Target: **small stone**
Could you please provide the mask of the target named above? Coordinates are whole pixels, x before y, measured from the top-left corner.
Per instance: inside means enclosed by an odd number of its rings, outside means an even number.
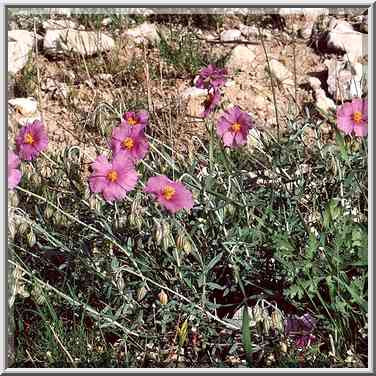
[[[238,29],[241,31],[241,34],[248,38],[252,37],[256,39],[260,38],[260,34],[265,40],[271,40],[272,38],[272,34],[269,30],[261,29],[259,31],[258,27],[254,26],[249,26],[241,24]]]
[[[327,35],[326,40],[327,48],[347,54],[348,59],[352,62],[356,62],[358,58],[368,55],[368,35],[354,30],[351,24],[345,21],[340,21],[336,21],[330,22],[330,27],[331,31]]]
[[[129,29],[123,33],[123,36],[127,37],[133,40],[134,43],[139,44],[145,44],[149,43],[154,44],[160,42],[160,37],[158,31],[157,25],[144,22],[143,24],[139,25],[135,28]]]
[[[221,33],[220,36],[221,41],[226,42],[233,42],[241,40],[242,34],[240,30],[233,29],[231,30],[226,30]]]
[[[227,68],[231,71],[241,70],[242,71],[249,72],[253,70],[252,63],[256,56],[255,48],[239,45],[232,50],[231,55],[226,65]]]
[[[367,69],[362,64],[358,63],[352,64],[347,61],[337,61],[333,59],[331,60],[325,60],[324,64],[328,67],[328,77],[327,81],[328,87],[328,91],[335,101],[341,101],[350,100],[354,97],[360,97],[366,93],[367,83],[367,75],[366,77]]]
[[[309,77],[308,80],[311,87],[315,90],[320,89],[321,87],[321,82],[318,78],[314,77]]]
[[[16,99],[11,99],[7,102],[12,106],[13,106],[16,111],[22,115],[27,116],[33,114],[37,111],[37,103],[35,99],[33,98],[14,98]]]
[[[327,97],[324,90],[323,89],[319,89],[315,91],[316,101],[316,106],[321,110],[325,112],[329,112],[331,110],[336,110],[336,105],[333,100]]]
[[[294,83],[292,79],[292,73],[286,68],[284,64],[283,64],[279,61],[275,59],[271,59],[269,63],[270,65],[271,74],[281,83],[288,85],[294,85]]]
[[[26,64],[29,58],[29,54],[31,50],[30,46],[23,42],[8,42],[8,74],[14,75],[22,69]]]
[[[41,39],[43,38],[39,35],[29,31],[23,30],[12,30],[8,31],[8,41],[13,42],[21,42],[27,45],[30,49],[36,46],[36,41]]]
[[[181,93],[181,97],[184,99],[187,99],[191,97],[206,97],[208,93],[206,89],[199,88],[195,87],[190,87],[186,89]]]

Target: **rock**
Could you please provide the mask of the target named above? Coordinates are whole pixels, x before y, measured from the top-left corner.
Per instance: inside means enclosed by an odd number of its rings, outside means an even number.
[[[186,107],[187,115],[195,117],[200,117],[204,109],[203,105],[208,93],[207,89],[202,89],[194,87],[191,87],[186,89],[180,94],[181,98],[185,101],[187,105]]]
[[[238,45],[232,50],[231,55],[226,65],[229,70],[233,72],[237,70],[248,72],[252,71],[252,63],[256,57],[255,48],[249,47],[242,45]]]
[[[127,37],[137,44],[148,44],[146,43],[154,44],[160,42],[160,37],[158,31],[157,25],[145,22],[139,25],[135,28],[129,29],[123,33],[123,36]]]
[[[270,31],[269,30],[261,29],[260,30],[255,26],[248,26],[241,24],[239,27],[241,34],[248,38],[253,38],[257,39],[260,38],[260,33],[265,40],[270,40],[272,39],[272,35]]]
[[[294,8],[288,7],[290,8],[280,8],[279,13],[280,16],[284,17],[289,16],[300,15],[304,15],[306,19],[309,19],[314,20],[321,15],[328,15],[329,13],[329,9],[327,8]]]
[[[304,27],[298,30],[298,35],[305,39],[309,39],[311,36],[313,31],[314,23],[315,22],[307,22]]]
[[[7,102],[14,107],[15,111],[16,111],[21,114],[21,115],[26,116],[34,114],[37,110],[37,101],[33,98],[14,98],[16,99],[11,99]]]
[[[314,77],[309,77],[308,79],[310,86],[315,90],[313,91],[320,89],[321,87],[321,82],[318,78]]]
[[[270,65],[271,74],[281,83],[282,83],[286,85],[294,85],[294,82],[292,78],[292,73],[286,68],[284,64],[283,64],[279,61],[275,59],[271,59],[269,63]],[[268,66],[265,67],[268,68]]]
[[[242,36],[242,34],[240,30],[232,29],[231,30],[227,30],[223,31],[220,35],[220,40],[224,42],[233,42],[241,40]]]
[[[187,99],[191,97],[206,97],[207,93],[207,90],[205,89],[193,87],[188,87],[190,88],[185,89],[181,94],[182,99]]]
[[[47,30],[44,40],[44,49],[47,54],[58,54],[71,52],[88,56],[90,56],[103,51],[111,50],[115,45],[114,39],[102,33],[69,29],[65,29],[63,30]]]
[[[8,33],[8,74],[14,75],[24,67],[28,61],[31,49],[36,46],[36,40],[43,38],[37,34],[35,36],[34,33],[24,30],[9,30]]]
[[[9,31],[8,32],[8,41],[13,42],[21,42],[27,45],[30,49],[36,46],[36,41],[43,39],[42,38],[39,34],[34,34],[34,32],[30,32],[25,30],[11,30]]]
[[[50,19],[51,20],[44,21],[42,25],[45,30],[58,30],[73,29],[77,29],[78,25],[74,22],[66,19],[62,19],[58,20]]]
[[[331,110],[336,110],[336,105],[333,100],[327,97],[325,92],[324,90],[320,88],[315,91],[316,102],[316,106],[321,110],[325,112],[329,112]]]
[[[350,100],[354,97],[360,97],[361,95],[366,93],[367,83],[367,78],[366,74],[367,70],[362,64],[358,63],[352,64],[347,61],[338,61],[331,59],[333,60],[325,60],[324,64],[328,67],[328,77],[327,81],[328,87],[328,91],[335,101],[341,101]]]
[[[330,31],[328,33],[326,39],[327,48],[334,50],[339,52],[346,53],[350,61],[355,62],[360,57],[368,55],[368,35],[354,30],[351,24],[345,21],[338,21],[333,18],[329,23],[329,27]]]
[[[31,51],[31,47],[26,44],[22,42],[8,42],[8,74],[14,75],[23,68],[26,64],[28,60],[30,51]]]

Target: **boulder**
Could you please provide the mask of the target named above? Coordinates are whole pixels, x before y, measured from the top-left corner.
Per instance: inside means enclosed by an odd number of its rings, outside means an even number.
[[[90,56],[95,54],[101,52],[113,49],[115,45],[114,39],[100,32],[96,32],[77,30],[70,29],[54,30],[49,29],[46,33],[43,46],[46,53],[49,54],[67,54],[71,52],[84,55],[85,56]]]
[[[148,44],[146,43],[155,44],[160,41],[157,25],[145,22],[133,28],[128,30],[123,33],[123,37],[124,36],[132,40],[136,44]]]
[[[231,54],[226,66],[228,70],[233,72],[237,70],[248,72],[252,71],[252,63],[256,56],[255,47],[250,47],[242,45],[237,45],[231,52]]]
[[[234,42],[238,41],[242,39],[242,34],[240,30],[234,29],[230,29],[232,30],[227,30],[223,31],[220,35],[220,40],[224,42]]]

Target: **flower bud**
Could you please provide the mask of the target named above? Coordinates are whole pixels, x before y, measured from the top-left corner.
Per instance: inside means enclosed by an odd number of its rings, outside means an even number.
[[[146,295],[147,291],[148,290],[144,287],[146,286],[142,286],[142,287],[138,289],[137,296],[137,301],[139,301],[143,300]]]
[[[45,208],[44,213],[44,217],[47,219],[51,219],[53,216],[55,212],[55,210],[49,205]]]
[[[27,241],[30,247],[33,247],[36,243],[36,237],[32,229],[31,229],[27,235],[27,237],[26,235]]]
[[[18,197],[17,192],[13,191],[9,191],[8,195],[9,205],[14,208],[18,206],[19,202],[19,201]]]
[[[154,226],[154,236],[155,240],[159,245],[162,241],[163,237],[163,230],[162,226],[158,223]]]
[[[177,249],[182,250],[184,250],[184,244],[185,238],[182,233],[178,233],[180,234],[176,237],[176,241],[175,241]]]
[[[158,295],[159,300],[162,305],[163,305],[167,304],[168,300],[168,295],[164,292],[163,288],[160,293]]]
[[[40,175],[36,173],[33,173],[30,178],[30,181],[33,186],[38,187],[39,187],[42,181]]]
[[[29,225],[27,222],[24,221],[20,223],[18,227],[18,233],[22,236],[24,236],[27,232],[28,231],[30,226]]]
[[[275,309],[272,313],[271,317],[272,323],[273,328],[274,328],[281,332],[283,331],[283,321],[282,316],[280,312],[276,310]]]

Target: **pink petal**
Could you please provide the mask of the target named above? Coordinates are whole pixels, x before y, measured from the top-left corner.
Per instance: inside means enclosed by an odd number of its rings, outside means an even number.
[[[339,117],[341,118],[337,118],[337,128],[341,130],[346,134],[348,134],[348,135],[352,133],[354,127],[354,123],[352,119],[349,117]]]
[[[362,124],[354,126],[354,131],[355,135],[359,137],[363,137],[367,136],[368,132],[368,125],[366,123],[362,123]]]
[[[223,138],[223,142],[225,146],[232,146],[234,139],[234,133],[230,131],[228,131],[224,133]]]

